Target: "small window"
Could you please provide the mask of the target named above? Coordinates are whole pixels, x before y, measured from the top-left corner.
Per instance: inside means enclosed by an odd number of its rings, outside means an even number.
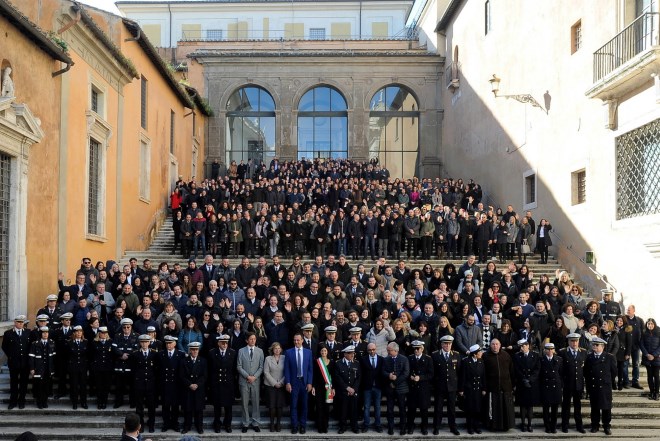
[[[170,153],[174,155],[175,137],[175,112],[171,110],[170,127]]]
[[[221,41],[223,38],[223,30],[219,29],[214,29],[212,30],[207,30],[206,33],[206,39],[212,41]]]
[[[92,83],[90,87],[90,109],[95,113],[103,118],[105,113],[104,108],[105,103],[104,102],[104,94],[102,90],[94,84]]]
[[[150,191],[151,151],[150,144],[144,139],[140,141],[140,151],[139,174],[139,198],[145,202],[149,202],[150,198]]]
[[[141,127],[146,130],[147,128],[147,104],[148,92],[147,88],[148,88],[147,80],[143,75],[141,78]]]
[[[91,95],[91,110],[97,113],[99,112],[99,95],[98,91],[94,88],[92,88]]]
[[[325,40],[325,28],[310,28],[309,33],[309,38],[312,40]]]
[[[572,201],[572,205],[582,204],[586,202],[586,170],[582,169],[571,174],[571,185]]]
[[[486,0],[484,7],[485,31],[485,35],[487,35],[491,30],[491,7],[490,0]]]
[[[528,171],[523,174],[524,182],[524,192],[523,197],[524,209],[529,209],[536,208],[537,204],[537,178],[536,173],[532,171]]]
[[[571,27],[571,54],[573,54],[579,50],[582,46],[582,35],[581,20],[580,20]]]

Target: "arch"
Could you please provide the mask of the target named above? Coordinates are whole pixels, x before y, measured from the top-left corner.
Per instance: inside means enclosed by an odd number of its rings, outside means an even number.
[[[348,110],[352,109],[352,96],[350,92],[345,90],[339,82],[332,80],[325,79],[321,82],[315,82],[311,81],[296,85],[298,88],[292,98],[292,108],[298,109],[302,96],[311,90],[317,87],[329,87],[334,89],[342,95],[349,105]]]
[[[227,86],[220,97],[219,114],[226,112],[226,104],[232,95],[242,88],[247,87],[255,87],[263,89],[271,96],[275,103],[275,109],[281,109],[280,96],[275,91],[271,90],[270,84],[256,80],[252,80],[248,83],[241,81],[237,81]]]
[[[303,93],[297,103],[298,149],[298,158],[348,158],[348,103],[345,97],[337,88],[326,85],[319,85],[308,89]]]
[[[423,111],[426,107],[426,100],[424,96],[420,96],[415,90],[415,85],[404,79],[399,78],[396,82],[384,82],[375,84],[366,91],[363,97],[365,109],[369,109],[371,100],[377,92],[386,87],[397,86],[407,90],[410,93],[417,103],[417,110]],[[429,97],[429,99],[433,99],[433,97]]]
[[[263,162],[268,161],[276,156],[276,107],[274,98],[266,88],[257,85],[249,84],[235,89],[226,100],[224,106],[226,122],[226,163],[254,160],[257,165]]]
[[[376,158],[381,165],[389,170],[391,177],[408,178],[416,175],[418,163],[419,141],[419,118],[420,114],[418,101],[409,88],[399,84],[388,84],[377,90],[373,95],[369,104],[369,125],[368,134],[369,160]]]

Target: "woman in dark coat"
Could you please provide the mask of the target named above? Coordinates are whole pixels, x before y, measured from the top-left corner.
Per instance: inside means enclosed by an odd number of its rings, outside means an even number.
[[[642,334],[640,342],[640,348],[642,352],[642,361],[647,370],[647,376],[650,390],[649,399],[659,400],[660,374],[660,332],[654,319],[651,318],[646,321],[646,328]]]
[[[631,355],[632,341],[632,334],[633,328],[627,324],[627,320],[626,316],[618,316],[615,321],[619,344],[618,352],[615,355],[617,362],[617,384],[618,390],[622,390],[624,385],[624,378],[626,377],[625,366],[625,361],[629,359]]]
[[[521,339],[517,343],[521,350],[513,356],[516,382],[516,403],[520,406],[521,424],[521,432],[532,432],[531,422],[533,413],[533,406],[538,404],[540,399],[539,394],[538,382],[540,369],[540,359],[539,354],[530,350],[530,342],[525,339]]]
[[[315,398],[317,411],[316,416],[316,425],[319,433],[328,433],[329,418],[330,412],[330,408],[334,394],[333,378],[334,374],[335,362],[329,358],[328,349],[324,346],[319,349],[319,357],[313,360],[313,381],[312,394]],[[326,379],[322,372],[320,362],[326,365],[329,376],[327,384]],[[325,392],[330,390],[330,394]]]
[[[558,408],[562,401],[563,396],[562,387],[562,361],[561,357],[555,355],[555,347],[553,343],[546,343],[544,347],[544,354],[540,360],[540,368],[539,377],[541,401],[543,408],[543,416],[546,433],[556,433],[557,417]]]
[[[517,346],[518,338],[517,333],[512,330],[510,321],[506,319],[503,319],[501,325],[501,329],[495,332],[495,336],[500,342],[503,350],[509,353],[512,357],[518,349],[518,344]]]
[[[515,425],[513,399],[514,369],[512,359],[506,351],[501,350],[501,342],[497,339],[492,339],[490,346],[490,351],[484,355],[484,361],[486,376],[486,388],[488,393],[487,397],[490,409],[489,416],[491,429],[497,431],[506,431]]]
[[[539,226],[536,233],[536,245],[537,249],[541,256],[540,264],[547,264],[548,256],[548,247],[552,245],[552,242],[549,233],[552,228],[549,222],[545,219],[541,219]]]
[[[462,360],[459,381],[459,392],[463,397],[463,409],[466,414],[466,421],[468,434],[481,433],[480,426],[480,415],[482,411],[482,403],[483,399],[486,394],[486,383],[485,366],[482,357],[482,353],[481,348],[477,345],[470,347],[470,355]]]

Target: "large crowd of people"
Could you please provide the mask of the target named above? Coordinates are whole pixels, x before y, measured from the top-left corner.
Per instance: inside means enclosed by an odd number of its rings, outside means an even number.
[[[192,183],[178,183],[172,199],[173,217],[201,219],[187,239],[183,222],[178,229],[187,265],[130,261],[125,266],[83,258],[73,284],[58,275],[59,293],[48,296],[31,330],[26,315],[15,316],[14,327],[5,333],[1,347],[8,357],[11,385],[9,408],[24,408],[29,382],[38,408],[47,408],[50,397],[70,396],[72,407],[88,408],[87,397],[94,394],[99,409],[105,409],[113,393],[112,407],[135,406],[143,430],[155,431],[157,407],[161,406],[162,430],[204,431],[202,413],[207,406],[214,408],[213,431],[232,431],[232,408],[241,407],[241,432],[263,428],[259,405],[267,404],[269,431],[280,432],[283,412],[288,407],[292,433],[305,433],[313,417],[318,433],[327,433],[331,417],[338,421],[339,433],[374,431],[405,434],[449,431],[457,435],[456,407],[463,409],[468,434],[509,429],[515,426],[514,403],[518,405],[519,430],[532,432],[533,406],[542,406],[545,432],[568,431],[571,414],[578,432],[584,433],[580,401],[588,396],[591,409],[590,430],[610,432],[613,390],[639,387],[639,361],[648,368],[649,398],[657,400],[660,365],[660,334],[653,319],[642,321],[631,304],[624,313],[606,289],[600,302],[584,299],[580,288],[565,271],[535,277],[524,262],[524,246],[534,242],[543,262],[547,261],[550,225],[544,219],[537,225],[529,214],[519,217],[510,205],[502,215],[482,205],[479,186],[449,179],[394,181],[376,164],[356,164],[349,161],[274,163],[267,168],[230,167],[228,176],[207,180],[198,188]],[[414,264],[420,252],[424,259],[443,254],[466,256],[459,265]],[[364,263],[350,265],[345,254],[365,256]],[[226,253],[242,255],[240,266],[232,267]],[[271,224],[265,237],[255,232],[263,222]],[[279,253],[293,258],[290,266],[282,264]],[[387,414],[381,419],[381,404],[387,403]],[[403,249],[411,259],[398,259]],[[195,253],[204,255],[199,267]]]

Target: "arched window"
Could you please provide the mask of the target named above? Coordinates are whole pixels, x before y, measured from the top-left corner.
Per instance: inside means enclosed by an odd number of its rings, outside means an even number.
[[[298,108],[298,158],[346,158],[348,154],[348,128],[347,105],[346,101],[339,91],[327,86],[319,86],[307,91],[300,100]]]
[[[245,161],[252,159],[257,163],[268,162],[275,156],[275,104],[271,95],[263,88],[256,86],[247,86],[239,89],[232,94],[226,105],[226,163]]]
[[[378,158],[379,164],[389,170],[391,177],[410,178],[416,174],[419,145],[419,107],[415,98],[409,90],[401,86],[391,85],[378,90],[374,95],[370,104],[370,114],[368,139],[370,159]]]

